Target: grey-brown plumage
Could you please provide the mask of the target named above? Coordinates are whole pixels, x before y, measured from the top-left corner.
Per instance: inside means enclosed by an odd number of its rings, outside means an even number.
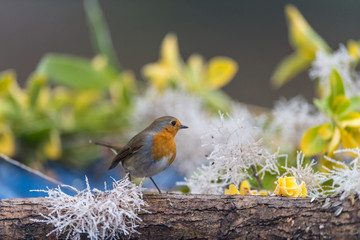
[[[157,119],[135,136],[124,146],[100,141],[96,141],[95,144],[101,145],[112,149],[117,153],[111,164],[109,169],[116,167],[120,162],[124,169],[130,176],[141,177],[149,177],[154,183],[157,188],[161,192],[151,177],[166,169],[172,162],[175,158],[176,154],[175,136],[179,129],[188,128],[181,124],[178,119],[171,116],[165,116]],[[154,145],[156,141],[156,151]]]
[[[144,140],[147,134],[155,134],[161,131],[164,127],[168,125],[174,117],[170,116],[165,116],[159,118],[154,121],[147,127],[139,133],[132,138],[125,146],[122,146],[102,141],[94,141],[95,144],[104,146],[110,148],[114,149],[117,153],[110,166],[109,170],[114,168],[121,162],[129,158],[141,148],[144,144]]]

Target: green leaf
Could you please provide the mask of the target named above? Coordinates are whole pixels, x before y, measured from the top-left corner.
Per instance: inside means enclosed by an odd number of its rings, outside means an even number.
[[[321,125],[309,129],[304,135],[301,141],[300,147],[303,152],[306,156],[312,156],[320,153],[324,153],[326,151],[330,141],[328,140],[324,140],[320,134],[319,135],[319,130],[323,129],[322,128],[322,125]]]
[[[283,59],[277,67],[271,78],[272,85],[277,88],[279,88],[298,74],[310,67],[311,62],[298,53],[294,53],[284,59]]]
[[[112,42],[110,32],[109,30],[98,1],[96,0],[84,0],[84,6],[92,36],[94,46],[95,46],[97,53],[101,55],[106,58],[111,67],[120,71],[121,69],[117,58],[115,52]]]
[[[349,98],[348,98],[343,95],[338,95],[340,96],[336,96],[331,105],[331,109],[334,114],[336,115],[340,115],[344,113],[349,107],[350,106],[350,102]]]
[[[108,87],[109,83],[113,81],[117,76],[115,72],[111,68],[106,66],[102,69],[95,69],[92,65],[90,60],[83,58],[66,55],[52,54],[46,54],[41,60],[37,68],[37,74],[43,74],[49,77],[50,80],[56,83],[61,84],[77,89],[100,89]]]
[[[360,102],[360,96],[352,96],[354,97],[350,97],[350,105],[347,110],[347,112],[351,112],[359,110]]]
[[[336,97],[341,95],[345,95],[345,91],[342,78],[336,69],[333,69],[330,75],[330,102],[331,106]]]
[[[12,82],[14,82],[16,77],[14,72],[10,70],[8,70],[0,73],[0,94],[2,93],[6,93],[9,89]]]
[[[27,81],[28,87],[28,92],[29,102],[29,106],[34,109],[37,103],[38,97],[41,90],[46,84],[47,83],[46,79],[44,75],[34,74],[30,77],[30,78],[28,82]]]
[[[230,99],[229,98],[225,93],[220,90],[214,90],[212,91],[208,91],[200,93],[201,96],[205,101],[208,106],[216,112],[219,110],[220,110],[223,112],[228,112],[229,110],[229,103]]]
[[[331,116],[331,112],[332,112],[330,107],[329,104],[328,98],[324,98],[322,99],[315,99],[313,100],[314,104],[318,109],[324,113],[329,116]]]

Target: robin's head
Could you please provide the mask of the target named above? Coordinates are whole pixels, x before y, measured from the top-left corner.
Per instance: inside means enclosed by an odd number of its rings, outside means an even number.
[[[189,128],[186,126],[182,125],[178,119],[174,117],[170,116],[165,116],[157,119],[148,127],[151,129],[157,132],[166,131],[173,134],[174,135],[181,129]]]

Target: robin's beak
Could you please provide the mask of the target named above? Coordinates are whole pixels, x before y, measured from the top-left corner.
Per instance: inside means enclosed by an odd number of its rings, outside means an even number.
[[[180,125],[180,129],[184,129],[188,128],[188,127],[184,125]]]

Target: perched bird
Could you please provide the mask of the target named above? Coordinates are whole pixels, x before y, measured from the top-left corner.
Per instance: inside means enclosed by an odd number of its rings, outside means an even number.
[[[157,189],[161,193],[160,189],[156,184],[152,177],[164,170],[173,162],[176,156],[176,151],[175,136],[180,129],[189,128],[181,124],[177,118],[170,116],[164,116],[157,119],[142,131],[136,135],[124,146],[98,141],[94,142],[95,144],[104,146],[109,148],[116,152],[116,155],[111,164],[109,170],[115,167],[120,163],[121,163],[126,172],[129,173],[129,177],[133,176],[138,177],[149,177],[152,181]]]

